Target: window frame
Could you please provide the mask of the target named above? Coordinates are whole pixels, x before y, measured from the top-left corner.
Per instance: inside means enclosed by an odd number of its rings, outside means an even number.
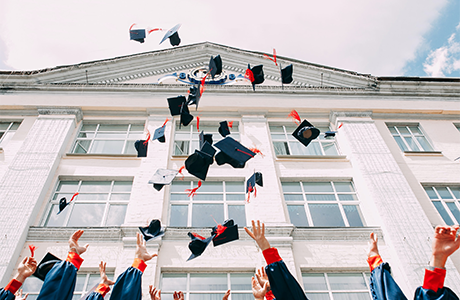
[[[432,142],[431,142],[420,124],[418,123],[410,124],[412,123],[386,123],[386,126],[394,140],[402,152],[434,152],[436,151],[433,146]],[[405,138],[406,137],[410,137],[415,144],[419,150],[412,150]],[[427,144],[431,149],[425,150],[416,137],[423,137]],[[401,134],[399,127],[406,127],[406,130],[411,134],[409,135]],[[414,134],[410,127],[417,127],[421,134]],[[396,137],[398,137],[401,141],[406,149],[406,150],[402,148]],[[397,132],[395,133],[392,132],[391,128]]]
[[[451,226],[455,224],[459,224],[460,220],[460,215],[458,219],[457,219],[451,209],[446,203],[454,203],[455,208],[460,212],[460,197],[457,197],[453,191],[452,193],[452,188],[460,188],[460,185],[422,185],[425,191],[435,209],[438,214],[443,220],[445,224]],[[444,210],[453,222],[447,222],[443,215],[436,206],[434,202],[440,202]],[[449,198],[442,198],[438,190],[440,188],[446,188],[452,198],[448,199]],[[438,198],[431,198],[427,191],[429,187],[435,194]]]
[[[0,133],[2,133],[1,137],[0,138],[0,147],[5,146],[8,141],[12,138],[22,123],[22,121],[4,121],[0,120],[0,124],[5,124],[9,123],[8,127],[5,129],[4,130],[0,129]],[[14,125],[17,124],[17,127],[13,129],[11,128],[16,126]],[[5,137],[9,136],[8,137],[8,138]],[[4,145],[1,144],[4,143]]]

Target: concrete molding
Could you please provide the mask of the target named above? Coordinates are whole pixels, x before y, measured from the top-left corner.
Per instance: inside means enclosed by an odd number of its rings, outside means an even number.
[[[76,119],[76,123],[82,120],[83,116],[82,110],[80,108],[50,107],[45,107],[43,108],[39,108],[37,109],[39,116],[44,116],[65,115],[74,115]]]
[[[372,111],[331,111],[330,114],[330,119],[331,123],[336,125],[339,120],[342,122],[354,122],[352,123],[360,122],[358,123],[367,122],[374,122],[372,119]]]

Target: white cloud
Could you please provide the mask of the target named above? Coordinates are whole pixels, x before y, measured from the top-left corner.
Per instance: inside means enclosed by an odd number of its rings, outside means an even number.
[[[429,76],[436,77],[443,77],[455,71],[460,70],[460,43],[456,41],[456,33],[454,33],[447,39],[447,44],[435,50],[430,52],[424,64],[423,63],[425,73]]]

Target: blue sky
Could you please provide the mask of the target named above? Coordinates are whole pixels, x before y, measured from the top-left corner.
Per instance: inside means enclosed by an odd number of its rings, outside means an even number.
[[[177,0],[171,1],[149,0],[40,0],[0,0],[0,70],[34,70],[63,65],[67,65],[162,49],[170,48],[169,43],[158,44],[164,32],[153,32],[143,45],[129,40],[128,29],[132,23],[137,23],[138,28],[170,28],[179,23],[183,23],[179,32],[183,45],[207,41],[243,49],[271,53],[274,47],[279,55],[314,63],[377,76],[460,76],[460,0],[390,0],[380,1],[358,0],[285,0],[281,1],[269,0],[233,0],[229,2],[206,0]],[[243,68],[249,62],[241,62]]]

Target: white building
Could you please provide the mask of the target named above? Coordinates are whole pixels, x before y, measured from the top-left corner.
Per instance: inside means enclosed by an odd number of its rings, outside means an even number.
[[[146,226],[151,219],[159,219],[167,229],[164,237],[148,242],[148,250],[160,254],[150,262],[143,276],[144,299],[148,299],[148,284],[163,288],[163,296],[175,290],[184,290],[190,299],[218,299],[228,288],[232,289],[232,299],[251,299],[249,278],[256,268],[264,265],[262,254],[243,229],[253,219],[265,221],[271,244],[278,248],[283,259],[305,289],[310,299],[343,299],[371,299],[368,289],[367,240],[371,232],[378,232],[382,257],[391,264],[394,277],[408,297],[422,284],[424,269],[430,259],[433,225],[458,223],[460,219],[460,160],[454,160],[460,156],[460,79],[439,78],[376,77],[281,57],[277,59],[283,66],[293,63],[294,82],[281,88],[278,68],[261,54],[206,42],[134,55],[37,71],[0,72],[0,283],[2,287],[10,280],[23,257],[29,255],[28,244],[37,245],[36,256],[40,260],[48,251],[64,259],[68,249],[67,239],[77,227],[85,230],[82,242],[91,244],[79,274],[75,300],[98,280],[98,261],[107,261],[109,271],[117,276],[133,262],[137,226]],[[247,147],[256,147],[264,153],[248,161],[244,170],[212,164],[207,178],[196,197],[188,198],[184,189],[197,186],[197,178],[184,171],[184,179],[179,175],[172,185],[157,191],[148,182],[158,168],[179,169],[198,143],[196,120],[179,130],[177,116],[166,124],[166,143],[149,142],[147,158],[137,158],[133,141],[145,138],[147,129],[152,133],[170,117],[166,98],[188,93],[189,78],[200,79],[200,68],[207,67],[210,57],[218,54],[222,57],[224,68],[221,85],[207,84],[197,111],[191,105],[190,112],[200,118],[200,130],[214,134],[214,141],[221,138],[217,131],[219,121],[235,121],[231,135]],[[209,237],[210,227],[231,217],[240,225],[240,240],[217,247],[209,246],[202,256],[187,262],[189,255],[187,232],[192,231]],[[294,109],[321,130],[321,137],[305,148],[290,135],[296,126],[287,115]],[[265,82],[253,91],[250,85],[239,77],[248,65],[264,64]],[[460,293],[460,257],[458,252],[448,264],[446,285]],[[255,171],[262,172],[264,183],[246,205],[244,182]],[[80,192],[75,201],[57,217],[57,203],[64,195],[68,199],[76,192]],[[32,294],[40,289],[40,281],[30,278],[23,287]],[[338,131],[334,139],[324,139],[324,132],[329,129]]]

